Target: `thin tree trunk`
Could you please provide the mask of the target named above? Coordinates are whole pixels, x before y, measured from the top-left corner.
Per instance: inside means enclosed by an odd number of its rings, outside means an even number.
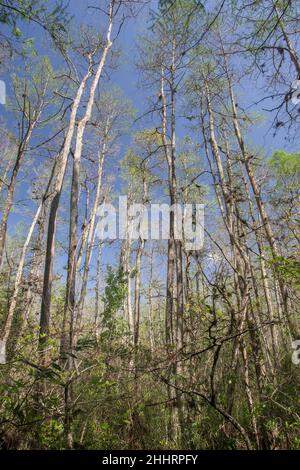
[[[98,156],[98,169],[97,186],[95,198],[93,207],[91,213],[88,227],[87,240],[87,245],[86,249],[82,280],[81,290],[77,308],[76,322],[74,344],[76,344],[81,326],[83,312],[87,289],[88,277],[90,265],[93,249],[95,238],[95,233],[94,229],[95,225],[96,215],[99,204],[101,193],[102,182],[103,166],[106,153],[106,135],[102,145],[102,149]]]
[[[272,1],[274,10],[275,10],[280,29],[287,46],[288,52],[290,56],[290,58],[295,68],[297,75],[298,78],[300,78],[300,61],[297,53],[291,42],[289,37],[285,29],[284,24],[282,20],[282,15],[280,15],[276,2],[274,0]]]
[[[137,348],[139,340],[140,320],[140,304],[141,294],[140,290],[141,282],[141,263],[145,242],[141,237],[138,241],[138,245],[136,257],[135,270],[135,284],[134,301],[135,321],[134,344]]]
[[[7,226],[8,218],[12,209],[14,192],[15,190],[18,173],[29,143],[34,128],[38,120],[34,120],[29,126],[25,136],[24,140],[20,142],[17,155],[16,161],[13,168],[12,173],[9,184],[8,183],[5,202],[2,217],[0,224],[0,270],[3,263],[3,253],[5,245],[6,240]]]

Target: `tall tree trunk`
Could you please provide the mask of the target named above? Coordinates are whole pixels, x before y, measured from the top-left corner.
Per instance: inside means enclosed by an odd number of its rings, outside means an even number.
[[[88,69],[77,90],[73,103],[70,116],[68,129],[65,138],[63,148],[58,160],[59,169],[53,189],[48,221],[45,267],[44,269],[42,301],[41,306],[39,345],[39,349],[43,351],[49,332],[50,311],[51,305],[51,298],[53,275],[53,264],[55,252],[55,238],[57,213],[64,179],[72,140],[74,134],[77,114],[83,94],[85,90],[87,82],[92,72],[91,61]]]
[[[175,254],[174,231],[174,213],[170,211],[170,230],[168,244],[168,249],[167,280],[166,303],[165,326],[166,344],[168,345],[173,344],[175,339],[174,310],[174,295],[175,289],[174,285],[175,265]],[[162,139],[165,156],[168,166],[168,174],[170,194],[170,199],[171,205],[175,203],[175,199],[170,183],[173,178],[174,169],[172,165],[170,154],[170,146],[167,139],[167,108],[165,90],[165,75],[164,67],[162,64],[161,77],[161,97],[162,107],[161,111],[162,115]]]
[[[276,267],[277,259],[280,255],[270,221],[263,201],[261,195],[253,170],[251,161],[251,157],[247,152],[241,132],[238,120],[236,105],[231,79],[227,65],[226,58],[224,58],[228,82],[229,91],[232,110],[232,118],[235,134],[242,153],[243,161],[255,198],[266,236],[268,242],[272,251],[274,264]],[[297,328],[291,317],[289,310],[289,304],[288,291],[286,286],[282,279],[279,276],[278,279],[283,306],[286,317],[290,330],[292,336],[297,337]]]
[[[3,254],[5,246],[7,230],[7,224],[10,213],[12,208],[13,202],[13,198],[17,180],[18,173],[25,154],[34,129],[38,120],[34,120],[36,121],[31,122],[27,130],[26,134],[24,138],[20,143],[18,148],[17,157],[15,162],[7,189],[5,202],[3,210],[2,218],[0,224],[0,270],[3,263]]]
[[[64,312],[63,326],[61,342],[61,352],[64,353],[68,350],[72,350],[73,345],[74,327],[74,321],[76,278],[76,261],[77,239],[78,206],[79,186],[81,159],[86,127],[91,118],[95,100],[95,94],[107,57],[109,51],[112,45],[111,37],[113,22],[113,0],[111,0],[109,5],[108,22],[105,46],[104,46],[101,58],[91,85],[89,97],[85,113],[83,117],[78,124],[75,149],[73,163],[73,171],[71,191],[69,240],[68,261],[67,281],[66,292],[66,300]]]
[[[128,328],[129,334],[128,341],[131,346],[134,344],[134,327],[135,329],[134,315],[131,298],[131,241],[129,237],[128,216],[127,218],[127,225],[125,228],[125,238],[122,243],[120,261],[120,265],[122,269],[126,276],[127,286],[127,290],[126,297],[124,301],[124,310],[126,319],[128,324]]]
[[[46,201],[49,196],[49,193],[52,183],[56,169],[57,163],[57,157],[56,157],[53,165],[51,175],[48,181],[47,187],[40,203],[37,209],[28,232],[26,239],[23,245],[16,275],[15,279],[13,292],[10,301],[9,309],[4,324],[2,328],[2,332],[0,338],[1,343],[1,347],[6,355],[6,348],[8,339],[10,334],[15,311],[20,290],[22,282],[23,271],[28,247],[30,243],[36,225],[44,208]]]
[[[211,149],[217,168],[219,185],[221,190],[221,194],[217,191],[216,192],[218,199],[221,204],[220,208],[231,245],[233,260],[237,300],[237,311],[235,315],[237,331],[239,333],[243,331],[248,318],[250,289],[248,279],[250,271],[251,273],[244,234],[240,234],[239,223],[237,216],[237,204],[233,190],[225,178],[225,173],[219,151],[219,147],[216,139],[214,121],[214,116],[211,104],[210,90],[207,81],[205,87],[206,101],[209,120],[209,130]],[[244,337],[237,336],[235,343],[233,354],[232,367],[233,371],[237,372],[239,361],[239,351],[241,352],[244,363],[244,378],[246,394],[252,425],[257,447],[260,448],[260,439],[257,422],[254,409],[254,404],[252,388],[250,384],[248,357]],[[233,404],[234,385],[228,388],[229,405],[227,409],[230,414]],[[223,198],[223,204],[220,198],[222,193]]]
[[[141,263],[145,242],[141,237],[138,241],[138,245],[136,257],[135,270],[135,284],[134,301],[135,321],[134,344],[137,348],[139,340],[140,320],[141,313],[140,310],[140,304],[141,294],[140,290],[141,282]]]
[[[97,263],[96,272],[95,293],[95,311],[94,315],[95,323],[95,334],[96,340],[98,343],[101,330],[100,311],[100,293],[99,295],[100,287],[101,263],[102,245],[101,241],[100,243],[99,241],[98,244]]]
[[[148,320],[149,336],[151,355],[153,355],[155,347],[154,335],[153,314],[152,286],[153,280],[153,253],[154,249],[151,245],[150,252],[150,259],[149,257],[150,271],[148,289]]]

